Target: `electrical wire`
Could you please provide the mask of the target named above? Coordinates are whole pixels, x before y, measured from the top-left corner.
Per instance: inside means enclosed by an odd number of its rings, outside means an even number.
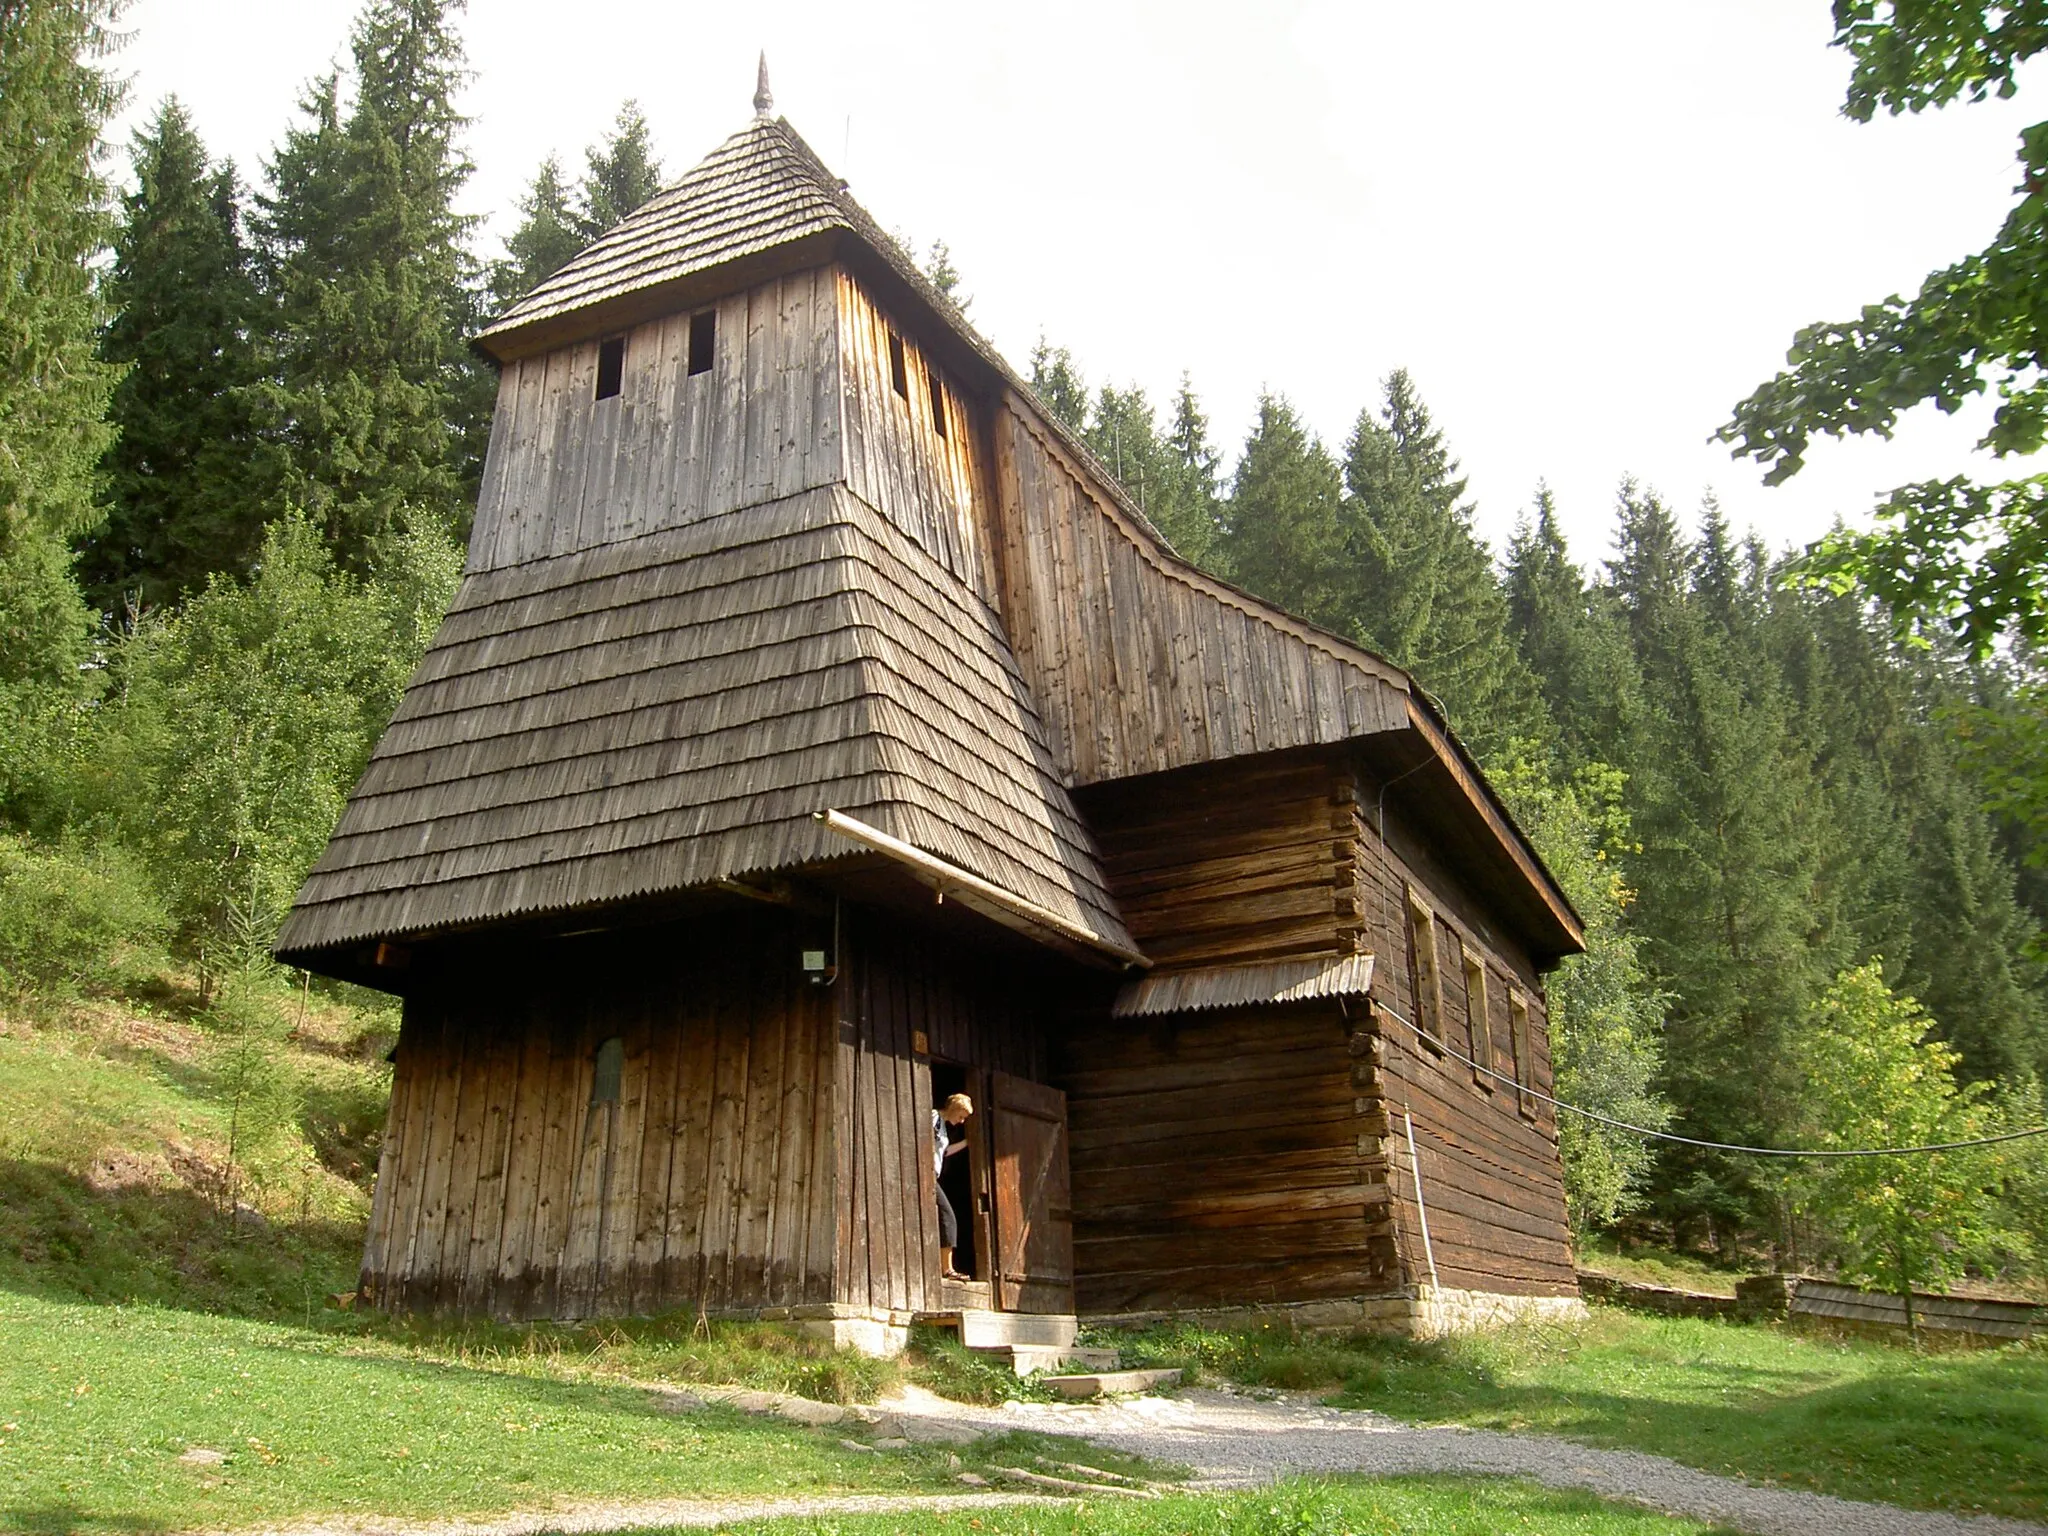
[[[2048,1125],[1954,1142],[1875,1148],[1837,1149],[1795,1149],[1748,1146],[1694,1138],[1634,1124],[1557,1099],[1469,1058],[1425,1031],[1376,997],[1367,997],[1371,1008],[1400,1022],[1431,1049],[1446,1054],[1466,1066],[1556,1108],[1608,1126],[1642,1136],[1712,1150],[1763,1156],[1801,1158],[1845,1158],[1898,1156],[1966,1149],[2048,1135]]]

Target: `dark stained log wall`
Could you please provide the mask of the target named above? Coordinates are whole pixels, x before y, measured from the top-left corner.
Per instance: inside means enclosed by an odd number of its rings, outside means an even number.
[[[1362,1000],[1352,1013],[1330,1000],[1104,1023],[1074,1029],[1063,1038],[1056,1078],[1069,1094],[1078,1306],[1092,1313],[1292,1301],[1383,1292],[1400,1284],[1384,1181],[1360,1153],[1361,1102],[1352,1085],[1355,1046],[1364,1044]]]
[[[1078,1301],[1092,1313],[1381,1293],[1428,1279],[1403,1114],[1412,1115],[1439,1284],[1509,1294],[1569,1294],[1574,1284],[1552,1110],[1422,1044],[1385,1010],[1419,1020],[1407,903],[1412,889],[1432,911],[1441,978],[1444,1044],[1546,1093],[1552,1086],[1542,990],[1531,960],[1408,827],[1345,748],[1261,762],[1227,763],[1087,789],[1082,797],[1123,909],[1142,945],[1165,965],[1216,965],[1363,948],[1376,957],[1372,999],[1289,1004],[1134,1020],[1082,1019],[1064,1033],[1054,1080],[1070,1094]],[[1473,1018],[1466,957],[1484,973],[1485,1017]],[[1510,1002],[1518,997],[1528,1010],[1518,1069]]]
[[[1435,1050],[1400,1021],[1380,1017],[1372,1091],[1381,1106],[1365,1128],[1373,1176],[1391,1187],[1401,1255],[1411,1283],[1429,1278],[1405,1133],[1404,1110],[1412,1119],[1438,1281],[1446,1287],[1514,1294],[1573,1294],[1575,1283],[1553,1108],[1481,1076],[1446,1052]],[[1375,961],[1374,1002],[1420,1023],[1407,893],[1413,889],[1433,911],[1442,992],[1441,1039],[1451,1050],[1516,1077],[1510,996],[1524,998],[1529,1015],[1519,1080],[1545,1094],[1553,1090],[1545,1005],[1538,975],[1521,947],[1489,921],[1483,902],[1438,864],[1391,804],[1384,808],[1384,841],[1378,783],[1361,772],[1355,796],[1358,899]],[[1475,1018],[1464,960],[1469,952],[1485,972],[1485,1019]]]
[[[1251,963],[1262,960],[1357,953],[1364,944],[1355,855],[1354,775],[1323,751],[1187,768],[1172,773],[1090,786],[1076,797],[1096,836],[1113,892],[1141,949],[1162,969]]]
[[[468,969],[461,988],[424,988],[408,1001],[363,1267],[363,1286],[373,1302],[391,1309],[480,1312],[511,1318],[610,1315],[702,1307],[713,1312],[834,1299],[835,1043],[828,996],[806,984],[794,963],[799,937],[781,914],[749,915],[641,936],[564,941],[522,966],[509,959]],[[624,1047],[617,1102],[592,1103],[593,1072],[600,1043],[616,1036]]]

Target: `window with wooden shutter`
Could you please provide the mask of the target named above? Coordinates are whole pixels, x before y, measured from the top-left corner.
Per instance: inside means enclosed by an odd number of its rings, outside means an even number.
[[[1415,1015],[1417,1028],[1431,1044],[1442,1041],[1442,979],[1438,956],[1434,913],[1413,887],[1406,891],[1411,949]]]
[[[1485,1069],[1496,1067],[1490,1024],[1487,974],[1483,955],[1460,943],[1466,993],[1468,1056],[1473,1064],[1473,1077],[1476,1084],[1490,1093],[1495,1089],[1496,1081]]]
[[[1514,1057],[1514,1075],[1518,1088],[1518,1107],[1524,1116],[1534,1120],[1538,1103],[1527,1090],[1533,1086],[1534,1069],[1528,998],[1518,989],[1510,988],[1508,995],[1511,1047]]]

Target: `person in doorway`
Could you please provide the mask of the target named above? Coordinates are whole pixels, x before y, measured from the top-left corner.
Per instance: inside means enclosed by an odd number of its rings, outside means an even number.
[[[972,1100],[964,1093],[955,1093],[931,1112],[935,1185],[940,1231],[942,1278],[962,1282],[971,1278],[955,1268],[954,1255],[959,1233],[958,1219],[942,1183],[946,1159],[964,1151],[968,1145],[965,1139],[953,1140],[947,1128],[963,1125],[973,1114]]]

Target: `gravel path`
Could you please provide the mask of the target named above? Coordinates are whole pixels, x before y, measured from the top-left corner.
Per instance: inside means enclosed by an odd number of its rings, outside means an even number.
[[[1140,1398],[1098,1405],[1008,1402],[999,1409],[966,1407],[916,1393],[881,1406],[906,1421],[931,1420],[991,1429],[1022,1428],[1079,1436],[1098,1444],[1193,1468],[1199,1488],[1250,1486],[1292,1474],[1478,1473],[1528,1478],[1553,1487],[1582,1489],[1676,1515],[1720,1523],[1759,1536],[2048,1536],[2048,1526],[2008,1519],[1911,1510],[1805,1492],[1755,1486],[1640,1452],[1594,1449],[1544,1435],[1412,1426],[1372,1412],[1337,1410],[1289,1394],[1270,1400],[1192,1389],[1173,1398]]]

